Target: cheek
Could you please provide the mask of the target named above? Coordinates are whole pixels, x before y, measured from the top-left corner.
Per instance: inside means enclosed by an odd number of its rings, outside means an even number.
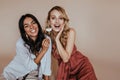
[[[63,19],[62,21],[60,21],[61,24],[65,24],[64,23]]]
[[[55,23],[55,20],[51,20],[49,21],[50,23],[51,24]]]
[[[24,29],[26,33],[28,30],[28,29]]]
[[[25,29],[25,33],[29,34],[29,29]]]
[[[36,24],[34,28],[38,30],[38,28],[39,30],[38,25],[37,26]]]
[[[50,21],[50,24],[54,24],[54,21]]]

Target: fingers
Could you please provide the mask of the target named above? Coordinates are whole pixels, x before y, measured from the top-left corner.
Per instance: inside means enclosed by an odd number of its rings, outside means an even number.
[[[60,40],[59,39],[63,31],[65,24],[63,24],[60,31],[59,32],[56,37],[56,40]]]
[[[61,34],[63,30],[65,25],[63,24],[59,33],[60,34]]]
[[[42,47],[49,47],[50,42],[49,39],[48,40],[47,38],[43,40],[42,43]]]

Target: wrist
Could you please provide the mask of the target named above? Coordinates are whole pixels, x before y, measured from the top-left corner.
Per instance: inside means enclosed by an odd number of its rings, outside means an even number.
[[[47,51],[46,47],[45,49],[43,49],[42,48],[41,53],[45,53]]]
[[[56,38],[55,40],[56,42],[59,41],[59,38]]]

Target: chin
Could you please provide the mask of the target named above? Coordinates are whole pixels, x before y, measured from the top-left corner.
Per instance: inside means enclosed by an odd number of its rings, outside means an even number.
[[[59,32],[61,30],[54,30],[55,32]]]
[[[59,29],[52,29],[56,32],[59,32],[61,30]]]

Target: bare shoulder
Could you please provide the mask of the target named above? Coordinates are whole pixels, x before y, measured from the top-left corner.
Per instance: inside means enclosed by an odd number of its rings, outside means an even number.
[[[75,29],[74,28],[70,28],[69,35],[75,35],[76,33]]]

